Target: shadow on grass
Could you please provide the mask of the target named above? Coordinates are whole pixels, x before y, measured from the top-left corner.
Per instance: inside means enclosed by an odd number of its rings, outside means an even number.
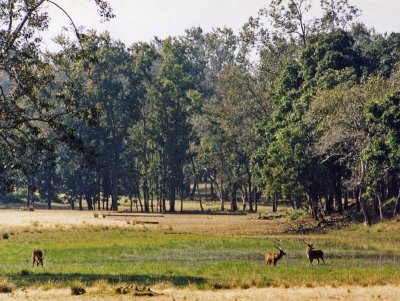
[[[155,285],[153,284],[166,282],[171,283],[176,286],[186,286],[190,284],[201,285],[206,284],[206,280],[201,277],[184,276],[164,275],[150,275],[146,274],[126,275],[123,274],[119,275],[95,274],[69,273],[64,274],[56,273],[41,273],[37,274],[20,275],[12,274],[6,275],[18,285],[38,285],[45,284],[50,282],[58,284],[67,284],[76,281],[80,281],[90,285],[99,280],[104,280],[110,283],[116,284],[117,283],[134,283],[139,285],[148,286]]]

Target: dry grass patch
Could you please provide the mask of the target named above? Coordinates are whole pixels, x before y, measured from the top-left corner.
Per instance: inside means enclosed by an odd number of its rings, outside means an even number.
[[[15,287],[14,283],[10,282],[9,279],[5,278],[6,277],[1,277],[0,280],[0,293],[3,294],[7,294],[13,292],[13,290],[17,287]]]

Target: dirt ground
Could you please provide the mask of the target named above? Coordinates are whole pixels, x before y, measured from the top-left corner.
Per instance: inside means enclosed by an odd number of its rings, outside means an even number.
[[[286,219],[264,220],[259,220],[257,214],[239,215],[217,215],[195,214],[142,214],[138,213],[128,214],[118,214],[110,213],[112,216],[107,215],[107,212],[101,212],[62,210],[49,210],[22,211],[11,209],[6,210],[0,210],[0,229],[5,230],[21,227],[29,227],[33,225],[45,228],[50,227],[68,227],[85,225],[125,227],[132,227],[133,223],[138,227],[143,227],[143,223],[147,228],[168,230],[173,232],[184,233],[209,234],[211,230],[214,234],[225,235],[262,236],[269,234],[279,233],[285,230],[288,225]],[[97,218],[93,215],[98,214]],[[154,224],[146,224],[149,222]]]
[[[71,296],[69,289],[62,289],[45,291],[41,290],[35,290],[17,291],[11,294],[6,294],[0,295],[0,300],[103,300],[143,300],[162,301],[166,300],[171,301],[189,300],[210,301],[262,301],[266,300],[283,301],[289,301],[312,300],[318,301],[327,300],[355,301],[384,300],[393,301],[400,300],[400,287],[392,286],[374,286],[372,287],[339,287],[335,288],[331,287],[301,288],[253,288],[245,290],[238,289],[228,290],[206,291],[181,289],[165,289],[157,292],[161,294],[160,296],[146,297],[135,297],[130,294],[125,295],[101,296],[96,296],[96,293],[90,293],[90,290],[86,295],[76,296]]]

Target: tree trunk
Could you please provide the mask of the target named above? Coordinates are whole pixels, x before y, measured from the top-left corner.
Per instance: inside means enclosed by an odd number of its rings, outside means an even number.
[[[344,205],[343,209],[346,211],[348,210],[348,195],[349,193],[347,189],[346,188],[344,195],[344,202],[343,206]]]
[[[143,196],[144,210],[145,212],[149,212],[150,211],[149,204],[149,191],[148,186],[147,179],[144,179],[143,188]]]
[[[86,193],[86,196],[85,196],[87,204],[88,210],[91,210],[89,211],[93,210],[93,202],[92,195],[90,193]]]
[[[241,190],[243,206],[243,212],[246,212],[247,206],[248,200],[249,202],[248,195],[247,187],[245,187],[241,186]]]
[[[389,199],[397,197],[400,189],[398,178],[399,174],[399,170],[397,169],[389,169],[388,174],[388,182],[387,186],[388,186],[387,190],[388,190],[387,194],[387,198]]]
[[[383,207],[383,203],[381,195],[378,192],[376,196],[378,201],[379,217],[382,222],[384,220]]]
[[[224,211],[224,192],[223,185],[223,181],[221,180],[220,196],[220,202],[221,200],[220,209],[222,211]]]
[[[50,209],[52,208],[52,198],[54,193],[53,192],[53,178],[52,180],[53,173],[53,169],[51,165],[47,170],[48,172],[46,179],[46,186],[47,194],[46,192],[47,205],[47,209],[51,210]]]
[[[170,206],[170,210],[168,211],[172,212],[175,212],[175,208],[176,194],[176,190],[175,185],[170,185],[173,187],[170,187],[169,200]]]
[[[201,196],[198,181],[197,184],[197,189],[199,197],[199,202],[201,211],[203,212],[204,210],[202,202],[202,198]],[[182,209],[181,210],[182,212]]]
[[[115,175],[113,175],[112,186],[112,193],[111,206],[111,210],[114,211],[118,211],[118,199],[117,184],[116,182],[117,180]]]
[[[154,210],[154,195],[153,190],[152,188],[151,195],[151,211],[153,214]]]
[[[101,178],[101,174],[98,170],[97,175],[98,175],[97,180],[97,196],[98,194],[97,200],[97,204],[98,206],[97,207],[99,211],[101,207]]]
[[[258,210],[258,203],[260,196],[261,198],[261,193],[257,192],[257,188],[256,187],[252,190],[254,191],[254,196],[255,208],[254,212],[257,212]]]
[[[360,196],[360,189],[358,186],[354,188],[354,195],[356,203],[356,211],[359,212],[361,211]]]
[[[83,210],[83,204],[82,203],[83,197],[80,193],[78,200],[79,206],[79,210]]]
[[[139,191],[137,199],[139,203],[141,211],[142,213],[143,211],[143,206],[140,195],[140,193]]]
[[[360,184],[359,188],[360,200],[360,205],[363,212],[365,224],[366,226],[370,226],[372,224],[372,220],[371,215],[369,211],[368,205],[366,197],[364,193],[363,184],[364,177],[367,171],[367,163],[362,160],[360,162]]]
[[[335,201],[335,208],[337,212],[341,214],[343,213],[342,194],[342,190],[341,177],[340,168],[337,168],[336,174],[335,189],[335,197],[334,195]]]
[[[249,173],[247,181],[248,181],[248,186],[249,200],[248,198],[249,204],[249,210],[250,212],[254,212],[253,204],[253,200],[254,200],[251,191],[252,193],[252,175],[253,174]]]
[[[166,212],[167,211],[166,208],[166,201],[165,194],[163,194],[162,201],[162,212]]]
[[[333,193],[329,193],[326,197],[325,200],[326,198],[325,206],[325,210],[327,214],[332,214],[334,209],[333,207],[334,203],[334,195]]]
[[[278,198],[277,193],[274,193],[272,203],[272,210],[275,214],[277,211],[277,200]]]
[[[400,187],[398,193],[398,194],[395,204],[393,217],[396,217],[400,209]]]
[[[362,191],[360,191],[360,204],[364,217],[364,224],[367,226],[371,226],[372,224],[372,220],[368,207],[367,201],[365,197],[362,193]]]
[[[237,192],[236,187],[234,187],[232,192],[231,193],[231,212],[235,212],[237,211],[237,207],[236,192]]]

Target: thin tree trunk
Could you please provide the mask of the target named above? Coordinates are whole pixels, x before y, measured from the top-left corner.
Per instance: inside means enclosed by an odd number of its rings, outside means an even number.
[[[232,192],[231,193],[231,212],[236,212],[237,210],[237,205],[236,194],[237,190],[236,187],[234,187]]]
[[[78,200],[79,202],[79,210],[83,210],[83,204],[82,203],[83,197],[80,193]]]
[[[363,189],[362,185],[365,173],[366,173],[367,169],[366,163],[362,160],[361,159],[360,166],[360,186],[359,190],[360,196],[360,205],[363,212],[365,224],[367,226],[371,226],[372,224],[372,220],[371,215],[369,211],[368,204],[365,196],[363,193]]]
[[[379,211],[379,217],[382,222],[384,220],[383,209],[383,203],[381,195],[378,192],[376,195],[378,201]]]
[[[341,179],[340,168],[338,168],[337,173],[335,184],[335,197],[334,195],[335,201],[335,208],[338,213],[343,213],[342,194]]]
[[[203,212],[204,210],[202,202],[202,198],[200,192],[199,185],[197,182],[197,188],[199,199],[199,203],[201,211]]]
[[[274,193],[272,203],[272,210],[274,213],[277,212],[277,202],[278,196],[277,198],[277,193]]]
[[[370,226],[372,225],[372,221],[370,213],[368,208],[367,201],[362,193],[359,194],[361,194],[360,199],[360,204],[364,217],[364,223],[366,226]]]
[[[348,210],[348,197],[349,199],[348,195],[349,193],[347,189],[346,189],[344,193],[344,202],[343,206],[344,205],[343,209],[346,211]]]
[[[393,217],[396,217],[400,209],[400,187],[399,190],[397,198],[395,204]]]
[[[243,212],[246,212],[248,200],[248,196],[247,187],[243,186],[241,186],[241,190],[243,206]]]

